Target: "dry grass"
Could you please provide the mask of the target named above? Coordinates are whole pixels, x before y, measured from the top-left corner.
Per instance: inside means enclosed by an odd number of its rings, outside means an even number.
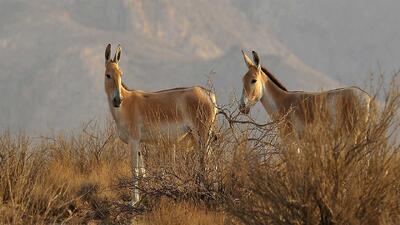
[[[229,112],[229,107],[223,107],[219,118],[218,139],[210,143],[210,149],[205,160],[206,167],[202,169],[199,162],[200,156],[188,143],[177,145],[175,160],[172,156],[173,146],[161,142],[152,146],[143,146],[147,168],[147,177],[137,177],[143,198],[138,207],[130,207],[133,180],[130,165],[130,151],[115,135],[113,127],[100,128],[92,122],[87,124],[79,134],[65,135],[39,139],[2,133],[0,140],[0,224],[207,224],[396,224],[400,219],[400,159],[398,136],[398,110],[400,106],[400,94],[394,81],[383,111],[376,114],[373,124],[358,123],[350,133],[358,133],[365,138],[355,138],[344,129],[334,129],[322,119],[308,128],[304,140],[278,139],[277,132],[281,123],[260,125],[248,118],[241,118],[236,111]]]
[[[103,201],[109,203],[114,200],[120,198],[119,193],[110,190],[116,181],[116,175],[130,173],[126,147],[112,136],[111,129],[90,135],[85,133],[67,138],[62,136],[37,140],[30,139],[24,136],[14,137],[7,133],[3,134],[0,139],[0,196],[2,200],[0,207],[0,224],[43,224],[74,220],[86,221],[92,219],[108,218],[107,209],[102,209]]]
[[[150,212],[138,218],[138,224],[151,225],[184,225],[188,224],[195,225],[206,225],[210,224],[219,225],[225,224],[225,217],[223,213],[219,213],[214,211],[207,210],[204,206],[194,205],[186,202],[176,203],[170,200],[162,199],[159,205],[158,205]]]

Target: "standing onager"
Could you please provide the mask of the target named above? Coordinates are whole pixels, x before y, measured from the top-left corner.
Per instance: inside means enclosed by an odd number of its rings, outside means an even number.
[[[305,127],[305,125],[312,123],[321,114],[328,115],[328,121],[333,125],[337,124],[351,130],[352,122],[356,119],[363,119],[359,121],[368,121],[371,105],[374,104],[373,99],[364,91],[357,87],[349,87],[320,92],[289,91],[265,68],[261,66],[259,57],[256,52],[252,51],[255,64],[242,50],[244,60],[248,67],[248,71],[243,77],[243,89],[240,106],[240,112],[248,114],[251,106],[260,101],[270,116],[274,120],[279,120],[282,116],[286,116],[284,121],[286,125],[285,129],[281,130],[281,135],[286,135],[292,132],[299,139]],[[363,116],[360,118],[355,118],[357,115]]]
[[[198,86],[185,88],[178,88],[154,92],[145,92],[138,90],[129,90],[122,82],[122,72],[118,65],[121,55],[121,49],[118,45],[114,58],[110,59],[111,53],[111,46],[109,43],[105,51],[105,89],[111,113],[116,123],[120,139],[129,145],[132,151],[132,164],[135,175],[144,175],[144,165],[142,155],[139,149],[141,143],[156,143],[161,139],[166,140],[177,141],[182,140],[185,136],[190,136],[201,151],[201,160],[204,160],[204,156],[205,146],[208,140],[217,112],[215,95],[210,91]],[[139,192],[135,187],[134,194],[133,204],[139,201]],[[137,188],[138,183],[137,179],[134,179],[134,184]]]

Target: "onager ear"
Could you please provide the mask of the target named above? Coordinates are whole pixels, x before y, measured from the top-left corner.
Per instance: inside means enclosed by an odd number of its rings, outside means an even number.
[[[105,60],[106,64],[110,59],[111,53],[111,44],[108,44],[105,51]]]
[[[122,50],[120,45],[118,45],[114,58],[114,60],[113,61],[118,64],[118,63],[120,59]]]
[[[250,58],[245,54],[243,50],[242,51],[242,55],[243,53],[244,60],[248,67],[249,68],[252,66],[254,66],[254,64]]]
[[[260,59],[257,53],[258,52],[252,51],[254,61],[256,65],[259,65],[260,63]]]

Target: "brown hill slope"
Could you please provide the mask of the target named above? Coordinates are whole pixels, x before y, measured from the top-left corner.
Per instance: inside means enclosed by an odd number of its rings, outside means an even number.
[[[56,2],[48,0],[30,1],[10,1],[0,0],[0,48],[2,53],[0,57],[0,129],[10,128],[14,130],[24,129],[33,132],[55,129],[77,127],[81,122],[99,116],[108,115],[103,88],[103,55],[106,42],[120,43],[125,47],[121,64],[125,72],[125,80],[129,87],[146,90],[154,90],[184,85],[206,84],[206,79],[204,75],[213,70],[217,73],[213,78],[221,96],[221,101],[225,101],[232,87],[240,88],[240,77],[246,71],[239,49],[255,49],[263,55],[262,59],[290,89],[315,89],[336,85],[333,81],[303,63],[268,32],[268,28],[249,22],[240,10],[228,1],[185,1],[181,0],[161,1],[128,0],[120,1],[99,0],[93,1],[84,1],[80,0]]]

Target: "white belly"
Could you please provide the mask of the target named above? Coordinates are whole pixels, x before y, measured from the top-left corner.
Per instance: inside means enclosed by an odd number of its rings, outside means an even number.
[[[191,127],[184,123],[170,123],[172,124],[164,123],[166,124],[162,124],[155,126],[148,127],[142,126],[140,132],[141,130],[140,141],[143,142],[147,143],[164,142],[174,142],[182,140],[183,138],[191,132]]]

